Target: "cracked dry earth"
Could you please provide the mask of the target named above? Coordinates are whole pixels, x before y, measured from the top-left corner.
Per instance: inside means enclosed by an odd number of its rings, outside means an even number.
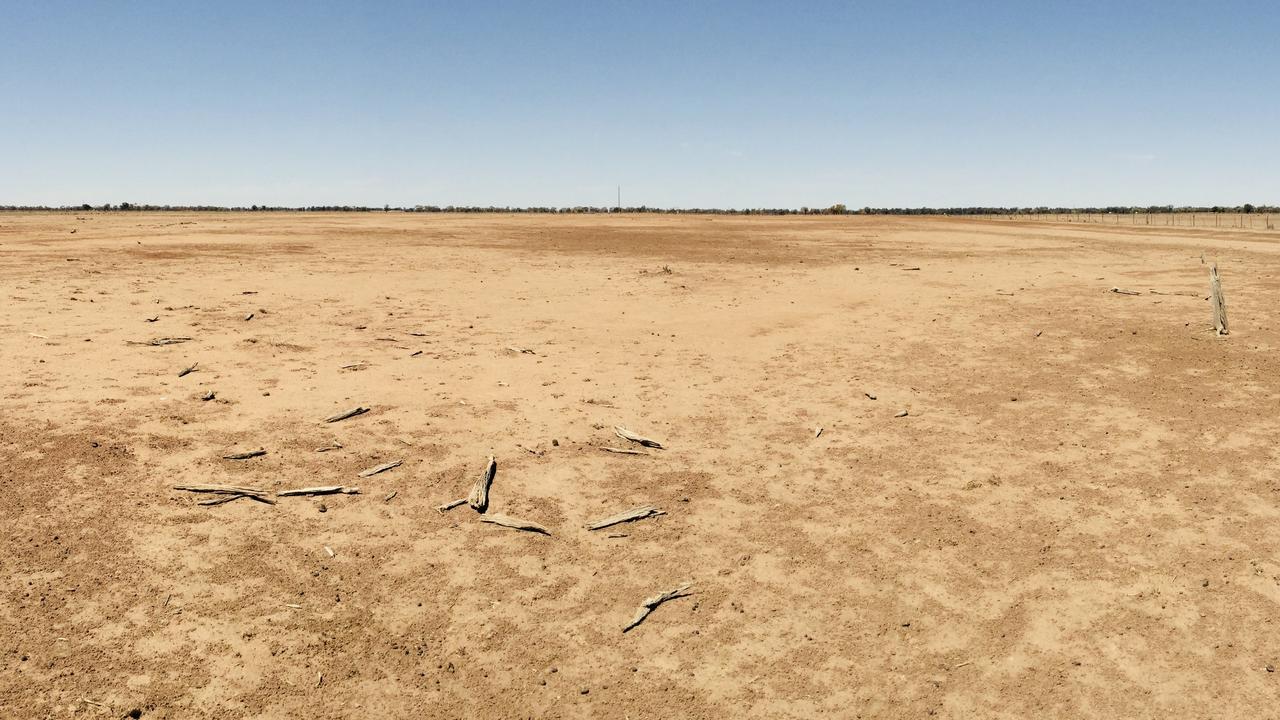
[[[520,215],[0,213],[0,350],[5,358],[0,438],[0,717],[490,718],[1277,717],[1280,655],[1280,355],[1280,233],[930,218]],[[360,494],[207,504],[174,486],[206,483],[279,490],[320,485],[359,486]],[[466,494],[491,454],[498,458],[489,511],[541,523],[548,536],[482,523],[471,508],[434,509]],[[1202,254],[1220,265],[1233,332],[1213,335]],[[643,599],[686,582],[694,594],[662,604],[635,630],[621,632]],[[585,523],[646,503],[666,514],[590,533]],[[614,424],[662,441],[667,449],[615,455]],[[371,411],[333,424],[323,419],[359,404]],[[239,461],[222,456],[261,446],[267,454]],[[399,459],[402,465],[366,478],[359,471]],[[162,347],[134,343],[160,337],[192,338]]]

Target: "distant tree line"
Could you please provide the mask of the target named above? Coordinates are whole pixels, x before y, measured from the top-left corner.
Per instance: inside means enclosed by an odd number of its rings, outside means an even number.
[[[51,206],[0,205],[0,211],[70,211],[129,212],[133,211],[220,212],[391,212],[456,213],[602,214],[621,213],[740,215],[932,215],[967,216],[988,215],[1101,214],[1164,213],[1280,213],[1280,206],[1244,204],[1237,206],[1141,206],[1071,207],[959,207],[879,208],[865,207],[860,210],[849,210],[843,203],[821,208],[660,208],[644,206],[617,207],[597,206],[554,207],[548,206],[519,207],[501,206],[458,206],[416,205],[412,207],[327,205],[300,206],[296,207],[259,205],[241,206],[191,205],[157,205],[123,202],[118,204]]]

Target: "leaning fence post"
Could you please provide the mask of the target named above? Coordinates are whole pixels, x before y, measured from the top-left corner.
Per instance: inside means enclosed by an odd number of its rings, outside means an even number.
[[[1215,263],[1210,266],[1209,276],[1210,275],[1211,298],[1214,320],[1214,326],[1218,335],[1228,335],[1228,328],[1225,303],[1217,267]]]

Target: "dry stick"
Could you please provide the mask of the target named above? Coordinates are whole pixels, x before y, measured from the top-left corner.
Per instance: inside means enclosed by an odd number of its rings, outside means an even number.
[[[203,506],[213,506],[231,502],[243,498],[256,499],[266,501],[264,498],[258,498],[253,496],[241,494],[236,494],[199,502],[196,504]]]
[[[359,473],[359,477],[369,477],[394,468],[400,466],[403,462],[400,460],[396,460],[373,467],[367,469]]]
[[[1216,263],[1212,263],[1209,274],[1210,279],[1211,299],[1216,333],[1220,336],[1229,334],[1224,296],[1221,285]]]
[[[277,497],[312,495],[320,495],[341,493],[342,494],[359,494],[359,487],[347,487],[339,485],[340,486],[323,486],[281,491],[277,493]]]
[[[598,448],[603,451],[617,454],[640,455],[651,455],[643,451],[628,449],[603,446]]]
[[[343,445],[336,443],[326,446],[317,448],[315,452],[319,453],[322,452],[326,452],[338,449],[342,449]]]
[[[250,312],[244,317],[244,321],[248,321],[252,319],[254,317],[254,313]]]
[[[816,439],[820,437],[823,432],[824,428],[820,426],[815,428],[815,432],[814,439]]]
[[[369,408],[358,406],[347,411],[333,415],[325,419],[325,421],[330,423],[339,421],[363,414],[368,412]]]
[[[602,529],[615,525],[654,516],[667,514],[654,506],[650,505],[636,508],[616,514],[595,522],[589,524],[585,527],[590,531]]]
[[[267,491],[254,488],[222,485],[176,485],[173,489],[186,492],[219,494],[233,496],[233,499],[240,497],[246,497],[269,504],[275,504],[275,501],[266,496]]]
[[[186,342],[191,340],[191,337],[163,337],[154,339],[147,341],[126,341],[127,344],[135,345],[154,346],[161,346]]]
[[[469,501],[465,498],[459,498],[461,499],[454,500],[436,507],[436,510],[442,514],[447,511],[464,504],[465,504]]]
[[[614,426],[615,434],[619,437],[626,440],[640,444],[647,447],[651,447],[659,449],[664,449],[662,444],[654,440],[639,435],[627,429],[620,426]]]
[[[224,455],[223,458],[230,460],[242,460],[265,455],[266,451],[262,448],[258,448],[258,449]]]
[[[477,480],[469,494],[467,500],[468,504],[478,512],[484,513],[488,505],[488,494],[490,486],[496,474],[497,465],[495,457],[491,456],[481,477]]]
[[[1141,293],[1137,291],[1126,290],[1116,287],[1112,287],[1110,292],[1118,294],[1129,295],[1141,295]]]
[[[550,532],[544,527],[536,523],[499,514],[491,514],[480,517],[480,521],[520,530],[539,533],[550,536]]]
[[[178,373],[178,378],[184,377],[189,374],[195,371],[198,365],[198,361],[192,365],[182,370]]]
[[[644,600],[636,615],[621,631],[625,633],[643,622],[656,607],[667,601],[688,595],[688,591],[692,584],[687,582],[672,590],[660,593]]]

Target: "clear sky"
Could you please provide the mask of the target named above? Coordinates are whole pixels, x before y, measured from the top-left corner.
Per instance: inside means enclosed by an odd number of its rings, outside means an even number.
[[[700,207],[900,206],[1280,203],[1280,2],[1111,1],[863,2],[375,2],[166,1],[80,2],[0,0],[0,205],[77,203],[613,205],[618,184],[626,205]]]

